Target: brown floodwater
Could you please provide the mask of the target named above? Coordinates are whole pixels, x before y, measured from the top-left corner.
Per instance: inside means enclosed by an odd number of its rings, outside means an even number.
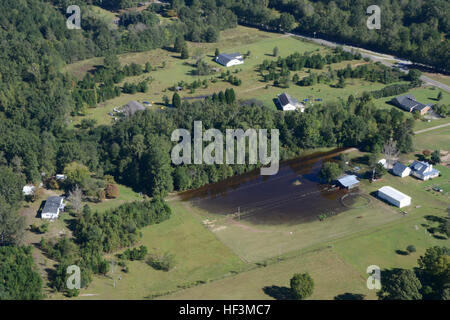
[[[217,215],[226,215],[240,212],[240,220],[246,221],[256,224],[297,224],[317,220],[320,214],[338,214],[348,209],[339,200],[348,191],[340,189],[330,190],[328,186],[321,184],[317,176],[323,162],[336,156],[344,149],[336,149],[328,152],[320,152],[282,162],[278,174],[271,176],[261,176],[259,169],[248,173],[230,178],[214,184],[210,184],[197,189],[181,193],[181,200],[190,202],[195,206]]]

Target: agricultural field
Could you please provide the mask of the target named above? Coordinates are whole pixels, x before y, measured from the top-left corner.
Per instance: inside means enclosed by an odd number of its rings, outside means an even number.
[[[242,101],[251,100],[255,98],[269,108],[276,109],[274,101],[279,93],[286,92],[299,100],[308,99],[312,100],[320,98],[324,101],[335,101],[350,94],[357,95],[365,91],[370,91],[384,88],[383,84],[370,82],[359,79],[347,79],[345,88],[333,88],[325,84],[320,84],[310,87],[303,87],[292,84],[289,88],[285,89],[272,86],[272,82],[264,83],[256,68],[264,60],[275,60],[273,50],[276,46],[279,50],[279,56],[284,57],[295,52],[328,53],[331,49],[293,37],[274,33],[265,32],[250,28],[240,26],[235,29],[223,31],[219,43],[188,43],[191,59],[181,60],[178,53],[160,49],[144,52],[118,55],[122,66],[133,62],[142,65],[149,61],[156,70],[147,74],[126,78],[121,85],[125,82],[139,82],[150,76],[151,80],[148,93],[125,94],[100,104],[97,108],[88,109],[87,117],[97,120],[97,124],[110,124],[113,118],[106,114],[112,111],[115,107],[119,107],[132,100],[153,102],[153,108],[160,108],[163,104],[163,96],[171,98],[174,93],[167,88],[174,86],[180,81],[190,83],[196,80],[210,80],[217,77],[217,83],[209,82],[207,88],[203,87],[196,89],[194,93],[187,90],[180,91],[181,98],[201,97],[233,87],[238,99]],[[223,67],[213,61],[215,47],[222,52],[239,52],[243,54],[250,53],[244,64],[229,68]],[[66,67],[65,71],[77,78],[81,79],[85,74],[103,63],[102,58],[95,58],[77,62]],[[197,57],[201,57],[212,66],[217,67],[220,71],[208,76],[193,76],[194,64]],[[221,71],[229,71],[243,81],[241,86],[234,86],[218,78]],[[363,59],[331,64],[332,69],[343,69],[348,63],[354,67],[366,63]],[[301,78],[307,75],[307,68],[297,73]],[[75,117],[74,123],[80,122],[83,117]],[[325,71],[326,67],[322,70],[312,70],[317,73]],[[313,107],[314,103],[308,102],[307,107]],[[383,100],[383,107],[389,107]]]

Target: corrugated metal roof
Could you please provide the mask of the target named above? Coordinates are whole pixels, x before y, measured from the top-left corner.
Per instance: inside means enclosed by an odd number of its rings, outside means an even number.
[[[389,186],[384,186],[377,191],[380,192],[381,192],[398,201],[400,201],[404,199],[412,199],[409,196]]]
[[[338,182],[345,187],[349,187],[359,183],[360,182],[355,175],[348,175],[338,179]]]

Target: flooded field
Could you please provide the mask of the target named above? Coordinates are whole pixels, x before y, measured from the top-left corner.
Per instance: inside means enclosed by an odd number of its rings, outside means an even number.
[[[326,186],[321,184],[317,176],[323,162],[336,156],[344,150],[338,149],[324,153],[317,153],[283,162],[277,175],[271,176],[261,176],[258,170],[242,175],[231,178],[215,184],[211,184],[195,190],[185,192],[181,194],[182,200],[189,201],[194,205],[213,214],[224,215],[236,214],[235,218],[255,224],[295,224],[317,220],[319,215],[336,215],[348,209],[342,204],[341,199],[348,191],[339,189],[329,190]]]

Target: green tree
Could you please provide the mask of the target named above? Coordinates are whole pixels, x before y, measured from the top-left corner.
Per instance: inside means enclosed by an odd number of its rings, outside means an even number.
[[[400,269],[393,269],[395,270],[382,272],[381,277],[382,288],[378,294],[379,298],[385,300],[421,300],[422,298],[420,291],[422,287],[421,283],[414,272],[412,270]]]
[[[183,48],[186,46],[186,42],[183,36],[180,36],[176,37],[174,45],[174,51],[178,53],[181,53]]]
[[[296,299],[301,300],[305,299],[311,296],[313,292],[314,288],[314,282],[313,280],[308,273],[305,273],[301,274],[294,274],[293,278],[291,278],[290,283],[291,290],[293,295]]]
[[[431,161],[435,164],[439,164],[441,161],[440,154],[440,150],[435,150],[431,155]]]
[[[279,55],[279,48],[278,47],[274,47],[273,50],[273,56],[276,57]]]
[[[66,182],[72,186],[78,185],[83,188],[86,186],[91,175],[89,169],[84,165],[80,163],[76,162],[70,162],[64,169],[64,173],[67,177]]]
[[[342,174],[342,170],[337,163],[328,161],[328,162],[323,163],[322,167],[319,173],[319,178],[328,183],[330,183],[334,181]]]
[[[7,202],[4,197],[0,194],[0,246],[4,245],[13,244],[21,244],[24,234],[25,226],[25,218],[19,215],[13,207],[9,204]]]
[[[439,91],[438,95],[437,96],[437,100],[440,101],[442,100],[443,96],[442,91]]]
[[[279,25],[280,30],[289,32],[290,31],[293,29],[295,21],[295,18],[289,13],[284,12],[280,14]]]
[[[189,58],[189,53],[187,45],[184,45],[181,51],[181,59],[185,59],[184,60]]]
[[[175,92],[172,99],[172,106],[175,108],[179,108],[181,105],[181,99],[180,95],[176,92]]]

